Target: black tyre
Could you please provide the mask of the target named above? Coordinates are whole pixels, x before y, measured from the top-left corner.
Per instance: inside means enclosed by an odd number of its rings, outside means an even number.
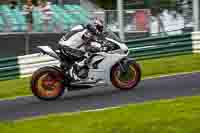
[[[45,100],[54,100],[56,99],[64,93],[64,75],[58,70],[52,67],[44,67],[39,69],[32,75],[31,84],[31,89],[33,94],[40,99]]]
[[[128,68],[127,72],[123,73],[120,68],[120,65],[118,64],[114,65],[111,70],[111,76],[110,74],[112,84],[117,88],[121,89],[122,90],[128,90],[132,89],[140,82],[141,78],[141,70],[139,64],[135,63],[137,62],[133,62],[128,64],[129,65]]]

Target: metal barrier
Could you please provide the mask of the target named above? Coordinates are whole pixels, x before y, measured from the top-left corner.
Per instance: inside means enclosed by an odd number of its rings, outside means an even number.
[[[200,53],[200,32],[193,32],[192,34],[193,46],[192,44],[193,49],[193,53]]]
[[[171,36],[155,37],[151,37],[143,39],[137,39],[132,41],[128,41],[127,43],[130,50],[130,56],[141,60],[144,59],[159,57],[173,55],[181,54],[192,53],[193,49],[192,44],[192,40],[191,33],[186,33],[186,34]]]
[[[53,58],[46,55],[36,54],[31,54],[33,55],[20,56],[16,57],[6,58],[0,59],[0,80],[5,80],[17,78],[25,77],[29,76],[37,69],[41,67],[42,67],[50,65],[58,65],[59,63],[58,61]]]
[[[192,53],[200,53],[200,32],[195,32],[191,34],[187,34],[172,36],[156,37],[152,37],[143,39],[139,39],[131,41],[126,42],[130,50],[130,57],[134,57],[138,60],[148,59],[153,58],[158,58],[164,56],[176,55],[181,54]],[[29,76],[37,69],[44,66],[51,65],[58,65],[59,63],[58,61],[46,55],[34,54],[30,55],[22,56],[8,58],[4,58],[0,59],[0,80],[6,80],[16,78],[25,77]]]

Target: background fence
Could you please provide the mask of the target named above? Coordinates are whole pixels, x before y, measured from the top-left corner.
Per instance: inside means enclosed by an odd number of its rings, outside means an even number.
[[[172,36],[154,37],[147,38],[143,39],[137,39],[132,41],[128,41],[127,44],[129,48],[130,52],[130,57],[134,57],[138,59],[143,59],[159,57],[164,56],[174,55],[181,54],[192,53],[193,49],[192,44],[192,37],[191,33],[187,33],[185,34]]]
[[[143,39],[139,39],[131,41],[126,42],[129,48],[130,52],[130,57],[137,58],[135,59],[140,60],[154,58],[158,58],[164,56],[177,55],[181,54],[196,53],[200,53],[200,32],[195,32],[193,33],[173,36],[157,37],[152,37]],[[0,59],[0,80],[4,80],[16,78],[29,76],[37,69],[44,66],[49,65],[57,65],[60,63],[59,62],[51,57],[44,55],[36,54],[32,54],[30,55],[23,56],[4,58]]]
[[[4,58],[0,59],[0,80],[4,80],[13,79],[17,78],[30,76],[35,70],[41,67],[43,67],[49,65],[57,65],[60,63],[53,58],[46,55],[34,54],[31,55],[21,56],[16,57]]]

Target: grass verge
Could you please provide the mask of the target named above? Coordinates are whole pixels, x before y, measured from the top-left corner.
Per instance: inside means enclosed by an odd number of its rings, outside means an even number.
[[[140,61],[139,62],[140,66],[141,65],[142,72],[142,76],[143,78],[157,76],[168,74],[171,74],[183,72],[189,72],[196,71],[200,70],[200,54],[189,54],[191,55],[186,55],[167,57],[163,58]],[[18,79],[14,80],[2,81],[0,83],[0,98],[5,98],[19,96],[27,95],[31,95],[31,93],[29,85],[29,78],[25,78],[23,79]]]
[[[70,114],[70,113],[61,114],[45,116],[46,117],[40,117],[28,120],[13,121],[7,122],[0,122],[0,128],[2,133],[31,133],[42,132],[55,133],[53,132],[64,133],[68,132],[71,133],[161,133],[197,133],[200,129],[199,125],[200,121],[200,107],[199,100],[200,102],[200,97],[186,97],[172,100],[165,100],[153,102],[143,103],[145,104],[128,105],[120,108],[94,112],[83,112]]]

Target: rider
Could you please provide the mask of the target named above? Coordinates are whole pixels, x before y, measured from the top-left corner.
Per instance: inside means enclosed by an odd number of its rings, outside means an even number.
[[[104,28],[103,23],[103,21],[99,19],[94,19],[94,20],[85,26],[81,25],[79,25],[71,29],[71,31],[64,36],[63,36],[59,42],[60,46],[61,45],[67,46],[66,47],[71,49],[71,53],[76,55],[76,53],[78,57],[80,55],[78,55],[79,53],[82,57],[81,53],[84,53],[84,55],[87,55],[87,53],[92,52],[97,52],[99,51],[101,46],[100,47],[98,43],[92,43],[96,36],[97,38],[101,36]],[[88,58],[86,60],[82,60],[81,62],[82,66],[85,66]]]
[[[103,21],[102,21],[99,19],[94,19],[93,21],[85,26],[81,25],[79,25],[71,29],[71,32],[70,32],[60,39],[59,44],[63,45],[68,46],[71,48],[75,49],[79,49],[84,50],[82,46],[86,45],[90,45],[90,40],[91,42],[95,35],[96,36],[100,36],[103,31],[104,26],[103,25]]]

